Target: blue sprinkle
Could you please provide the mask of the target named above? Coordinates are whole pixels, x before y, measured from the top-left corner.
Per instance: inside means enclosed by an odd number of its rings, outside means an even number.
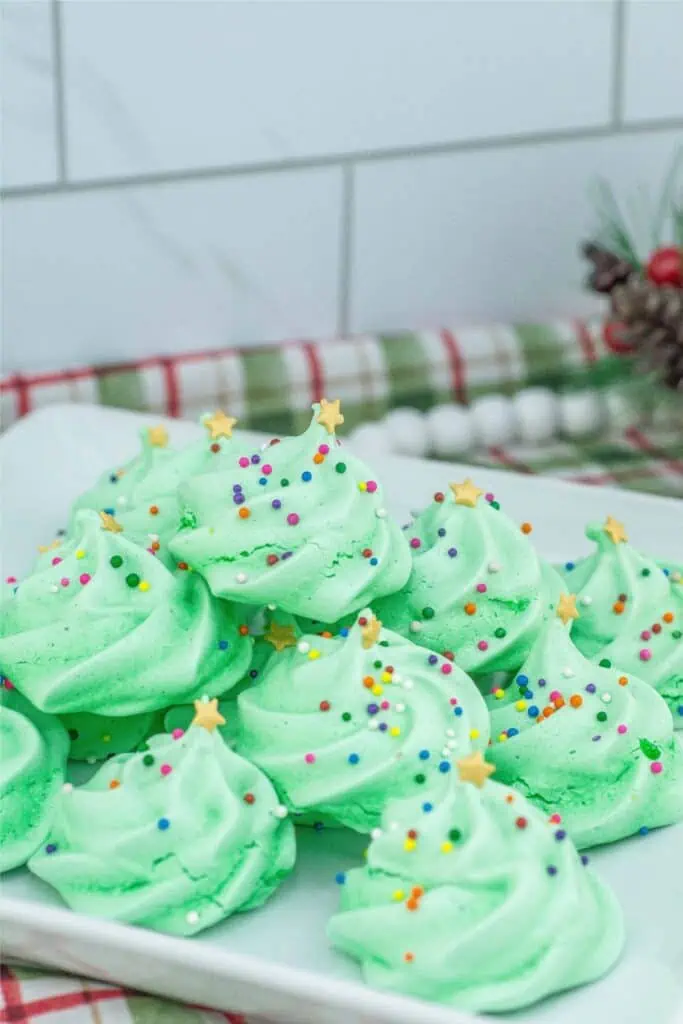
[[[426,760],[428,759],[430,755],[428,750],[421,750],[418,755],[421,760]]]
[[[555,833],[555,836],[556,840],[561,841],[565,839],[566,837],[566,831],[562,829],[558,829]]]
[[[441,537],[445,536],[446,532],[445,527],[444,529],[443,527],[438,529],[438,536]]]
[[[430,802],[425,802],[422,806],[422,810],[426,813],[427,813],[431,812],[433,808],[433,804]]]
[[[521,674],[517,676],[516,682],[521,686],[526,686],[529,681],[528,676],[524,675],[525,674]]]
[[[447,773],[451,770],[451,766],[450,762],[446,761],[441,761],[439,764],[439,771],[443,773]]]
[[[342,637],[347,637],[349,634],[349,630],[346,626],[339,631],[339,635]]]
[[[386,731],[388,727],[387,723],[383,722],[382,721],[379,725],[379,730],[382,731]]]
[[[575,567],[575,563],[574,563],[570,561],[565,563],[565,569],[568,571],[572,571]]]
[[[535,705],[531,705],[533,706],[529,707],[527,713],[530,718],[537,718],[539,714],[539,708]]]
[[[255,454],[251,456],[251,463],[255,465],[259,464],[261,460],[260,456],[257,454]]]
[[[669,576],[670,574],[670,570],[667,568],[663,568],[663,572],[665,576]]]
[[[373,557],[369,560],[369,564],[374,566],[378,564],[378,561],[377,557]]]
[[[544,687],[546,684],[546,680],[542,677],[538,679],[538,684],[540,687]]]
[[[237,504],[242,504],[245,500],[245,495],[240,491],[234,493],[233,498],[233,502]]]
[[[335,882],[339,885],[345,884],[346,876],[344,872],[338,872],[335,876]]]
[[[313,827],[316,832],[321,832],[324,828],[325,827],[323,822],[319,821],[318,821],[314,823]]]
[[[508,728],[507,733],[508,738],[514,737],[515,736],[519,734],[519,730],[515,727],[512,727]]]
[[[302,480],[305,482],[309,482],[312,478],[312,473],[309,471],[304,471],[301,475]]]
[[[258,677],[259,673],[257,669],[250,669],[249,674],[250,678],[254,679]]]
[[[679,715],[682,716],[683,716],[683,705],[679,705],[677,709]]]
[[[53,843],[50,843],[46,845],[45,850],[46,854],[53,854],[57,849],[57,844]]]
[[[448,549],[448,554],[450,558],[456,557],[458,552],[456,547],[452,547]]]
[[[356,753],[351,753],[348,757],[348,761],[350,764],[354,764],[354,765],[358,763],[360,759],[359,755]]]
[[[242,485],[238,483],[234,484],[233,485],[233,492],[241,492],[242,490]]]
[[[588,865],[589,861],[589,857],[587,855],[583,854],[581,856],[581,861],[584,866]]]
[[[646,826],[641,826],[638,831],[639,831],[639,834],[644,836],[648,834],[650,829]]]
[[[259,478],[259,484],[263,486],[267,484],[268,482],[268,478],[266,477],[263,477]]]
[[[438,660],[438,658],[436,655],[432,654],[427,659],[429,664],[432,665],[436,664]]]
[[[167,830],[170,826],[170,820],[164,817],[158,820],[157,825],[158,829],[163,831]]]
[[[554,865],[550,865],[547,867],[547,871],[548,875],[553,876],[557,874],[557,869]]]
[[[463,708],[459,706],[455,706],[457,707],[454,707],[454,714],[456,717],[460,717],[463,713]]]
[[[524,698],[529,700],[533,698],[533,693],[530,689],[526,689],[523,694]]]
[[[115,508],[111,507],[109,508],[105,508],[103,511],[107,514],[111,515],[115,515]]]
[[[228,641],[224,640],[220,640],[218,643],[218,647],[220,650],[224,650],[228,649],[230,645]]]
[[[110,482],[114,484],[118,482],[118,476],[115,474],[111,474],[109,478]]]

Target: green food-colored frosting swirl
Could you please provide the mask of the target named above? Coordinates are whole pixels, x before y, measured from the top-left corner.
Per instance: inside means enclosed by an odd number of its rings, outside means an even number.
[[[59,716],[60,720],[67,731],[71,743],[69,757],[74,760],[83,761],[99,761],[118,753],[128,753],[137,749],[144,740],[162,727],[162,715],[158,712],[147,712],[136,715],[119,717],[76,712]]]
[[[520,789],[543,809],[560,811],[567,830],[579,848],[606,843],[655,827],[670,824],[683,818],[683,748],[674,735],[671,716],[664,701],[651,686],[619,670],[600,667],[588,661],[572,643],[567,627],[557,617],[546,626],[520,673],[507,689],[490,696],[492,745],[488,755],[497,768],[497,778]]]
[[[405,588],[374,604],[377,614],[388,627],[434,650],[454,652],[457,664],[476,677],[497,671],[515,671],[523,663],[545,618],[550,614],[562,586],[555,570],[541,562],[521,529],[468,481],[460,485],[451,485],[453,493],[438,493],[431,505],[406,528],[412,554],[412,571]]]
[[[270,783],[257,768],[233,754],[217,733],[195,725],[177,739],[163,734],[150,739],[148,752],[116,756],[105,763],[88,783],[60,796],[48,842],[30,861],[29,869],[57,889],[64,900],[77,911],[183,935],[195,934],[233,913],[261,905],[294,866],[295,852],[293,827],[285,817]]]
[[[14,689],[9,689],[6,684],[0,687],[0,802],[2,806],[0,814],[0,873],[24,864],[40,845],[49,830],[57,794],[64,782],[69,738],[58,720],[36,709]]]
[[[269,774],[284,801],[294,812],[312,812],[362,832],[376,826],[387,798],[424,786],[428,765],[436,763],[444,774],[450,770],[452,758],[486,746],[488,739],[488,718],[483,700],[472,681],[450,662],[382,628],[372,643],[369,631],[379,629],[370,611],[364,611],[354,627],[334,638],[308,635],[271,658],[261,681],[238,696],[239,715],[238,750]]]
[[[337,878],[341,883],[341,910],[329,921],[328,934],[333,945],[360,961],[365,979],[374,986],[472,1011],[501,1012],[524,1007],[551,994],[597,979],[615,965],[625,939],[621,911],[613,895],[582,861],[562,828],[545,820],[523,796],[491,781],[478,788],[451,778],[430,791],[428,801],[416,796],[391,802],[384,812],[381,831],[371,841],[365,865]]]
[[[191,572],[172,573],[152,554],[127,540],[124,533],[104,528],[99,516],[91,511],[79,513],[77,536],[60,550],[61,561],[29,576],[2,606],[0,622],[0,663],[15,685],[38,707],[53,713],[87,712],[125,717],[161,709],[176,701],[189,701],[205,694],[224,694],[244,675],[249,663],[252,641],[239,632],[236,610],[228,603],[215,601],[203,581]]]
[[[572,623],[572,639],[580,650],[601,665],[614,666],[628,673],[635,673],[655,688],[667,702],[677,728],[683,728],[683,586],[676,571],[665,574],[657,563],[636,551],[627,541],[613,541],[608,520],[607,525],[592,524],[587,528],[586,535],[597,543],[596,551],[571,568],[565,566],[564,572],[568,585],[577,595],[581,616]]]
[[[173,553],[203,575],[215,595],[257,605],[271,602],[286,611],[330,623],[403,585],[409,572],[409,552],[400,530],[384,510],[382,490],[371,473],[355,456],[339,448],[333,433],[317,419],[321,409],[316,404],[311,425],[303,435],[282,440],[259,452],[248,452],[233,440],[234,462],[222,461],[225,470],[196,476],[180,488],[184,525],[170,545]]]

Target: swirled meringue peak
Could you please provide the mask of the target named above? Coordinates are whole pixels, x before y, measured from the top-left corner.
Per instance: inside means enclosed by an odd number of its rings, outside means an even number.
[[[436,651],[454,651],[456,663],[475,677],[497,671],[516,671],[529,652],[545,618],[550,615],[562,584],[555,570],[541,561],[525,535],[529,524],[520,528],[501,511],[493,496],[468,481],[451,485],[448,493],[437,492],[431,505],[406,528],[412,555],[412,571],[404,589],[374,604],[377,614],[388,627]]]
[[[162,716],[160,712],[147,712],[136,715],[119,717],[78,712],[59,716],[62,725],[66,728],[70,741],[69,757],[73,760],[93,762],[105,759],[115,754],[126,753],[136,750],[147,737],[158,731],[162,725]]]
[[[128,541],[117,520],[109,514],[85,511],[78,514],[76,537],[64,545],[57,563],[30,575],[2,605],[0,620],[0,662],[16,686],[40,709],[55,713],[87,712],[125,717],[163,708],[176,701],[189,701],[202,694],[217,695],[226,692],[244,675],[249,663],[252,642],[231,604],[216,601],[202,580],[188,571],[171,572],[159,559],[141,547]]]
[[[572,623],[572,640],[581,651],[603,667],[617,667],[629,673],[635,673],[659,692],[671,710],[676,728],[683,728],[683,583],[677,570],[664,571],[656,562],[641,554],[629,544],[622,524],[609,516],[605,524],[590,524],[585,534],[597,544],[596,551],[575,565],[568,563],[564,569],[565,578],[577,595],[581,616]]]
[[[189,731],[151,737],[146,752],[116,756],[105,763],[87,784],[60,795],[48,843],[28,863],[31,870],[55,888],[69,906],[78,911],[182,935],[195,934],[238,911],[248,910],[263,903],[293,868],[295,856],[294,830],[265,775],[233,753],[214,729],[221,719],[215,701],[197,702],[197,714]]]
[[[264,770],[273,781],[284,802],[295,812],[315,812],[319,817],[366,833],[376,826],[387,798],[424,787],[428,765],[435,762],[442,773],[450,771],[453,757],[486,747],[489,733],[486,705],[473,682],[448,659],[440,657],[383,628],[369,609],[364,610],[351,630],[343,629],[337,637],[309,635],[297,641],[293,635],[269,661],[261,682],[240,694],[237,750]]]
[[[64,782],[69,742],[65,731],[57,719],[36,709],[3,677],[0,693],[0,799],[2,806],[0,817],[0,873],[24,864],[40,845],[49,830],[57,794]]]
[[[258,452],[241,451],[227,470],[195,477],[180,488],[183,527],[170,544],[172,552],[204,577],[215,595],[257,605],[270,602],[291,613],[331,622],[402,586],[408,576],[410,559],[405,539],[384,508],[382,489],[366,466],[350,453],[340,451],[334,429],[342,420],[338,402],[324,402],[314,408],[311,426],[300,436],[284,439]]]
[[[477,1012],[502,1012],[525,1007],[552,994],[595,980],[613,968],[625,941],[622,914],[614,896],[579,855],[555,814],[548,820],[520,794],[485,778],[489,767],[478,756],[459,761],[458,768],[474,785],[450,775],[429,786],[427,797],[413,796],[392,801],[384,811],[381,827],[370,842],[365,865],[340,875],[341,909],[329,922],[328,935],[333,945],[360,962],[365,980],[373,986]]]
[[[557,616],[544,628],[520,673],[506,690],[497,690],[489,699],[492,741],[488,756],[496,766],[500,780],[517,787],[542,809],[560,811],[567,831],[579,849],[606,843],[683,819],[683,748],[673,731],[673,722],[665,702],[654,689],[635,676],[617,669],[598,666],[586,659],[571,641],[567,625],[578,614],[574,595],[561,595]]]

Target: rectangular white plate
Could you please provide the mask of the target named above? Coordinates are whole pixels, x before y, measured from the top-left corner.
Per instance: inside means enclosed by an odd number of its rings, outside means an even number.
[[[6,954],[195,1003],[262,1014],[302,1024],[461,1024],[474,1018],[441,1007],[387,995],[362,986],[356,966],[327,947],[324,925],[338,903],[334,873],[357,863],[364,839],[346,831],[300,829],[300,854],[295,872],[264,908],[232,919],[191,941],[80,916],[62,908],[57,894],[22,870],[4,877],[0,922]],[[593,859],[604,878],[614,887],[625,912],[629,940],[621,964],[604,980],[514,1015],[512,1019],[554,1024],[671,1024],[683,1014],[683,825],[595,851]],[[0,476],[2,491],[1,570],[20,576],[31,566],[37,544],[51,539],[56,528],[65,523],[70,503],[99,473],[135,453],[137,431],[160,418],[94,407],[54,406],[27,417],[0,438]],[[393,513],[402,519],[452,479],[471,473],[480,484],[496,493],[510,516],[534,523],[533,538],[544,557],[557,562],[586,551],[583,523],[612,514],[627,522],[632,541],[657,557],[683,558],[683,507],[673,500],[606,489],[580,488],[566,483],[456,465],[383,456],[374,463]],[[180,446],[199,435],[196,425],[170,421],[171,441]]]

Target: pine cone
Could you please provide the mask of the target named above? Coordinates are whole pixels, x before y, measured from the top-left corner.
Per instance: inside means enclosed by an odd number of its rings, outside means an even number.
[[[588,288],[601,294],[610,294],[615,287],[629,280],[635,272],[635,268],[629,263],[603,247],[591,242],[582,245],[582,254],[593,263],[593,268],[587,279]]]
[[[643,366],[652,369],[668,388],[683,390],[683,291],[673,287],[661,287],[637,275],[633,275],[625,282],[615,286],[610,295],[613,317],[623,325],[622,338],[633,350],[636,357]]]

